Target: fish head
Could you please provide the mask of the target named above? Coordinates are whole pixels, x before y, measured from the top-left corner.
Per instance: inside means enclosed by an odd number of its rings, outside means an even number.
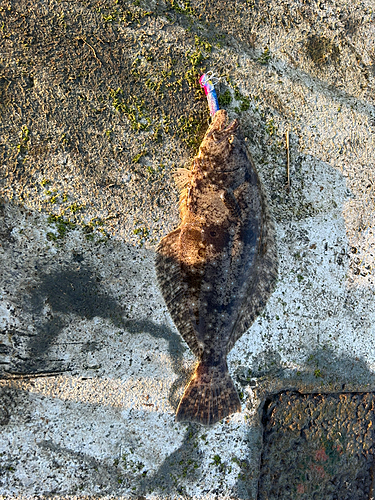
[[[214,169],[219,164],[224,164],[231,154],[237,131],[239,130],[239,123],[236,118],[232,123],[228,124],[228,113],[224,110],[218,110],[215,114],[211,123],[201,144],[199,151],[198,158],[203,160],[208,157],[210,160],[209,165],[210,163]],[[208,164],[206,168],[209,168]]]

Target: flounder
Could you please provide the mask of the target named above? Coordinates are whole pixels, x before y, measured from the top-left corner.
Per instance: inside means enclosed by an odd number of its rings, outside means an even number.
[[[181,191],[179,207],[181,222],[178,228],[162,239],[157,250],[156,268],[159,283],[170,314],[181,335],[198,359],[196,370],[185,390],[176,412],[176,420],[212,424],[235,412],[241,411],[240,400],[228,371],[226,358],[233,345],[251,325],[264,306],[273,289],[277,274],[277,260],[274,241],[274,232],[259,179],[252,161],[247,151],[237,119],[227,126],[227,112],[219,109],[205,135],[191,169],[178,169],[175,179]]]

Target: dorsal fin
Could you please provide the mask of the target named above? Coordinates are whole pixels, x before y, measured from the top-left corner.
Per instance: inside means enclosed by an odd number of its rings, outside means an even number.
[[[190,172],[192,171],[186,168],[177,168],[173,175],[174,180],[179,190],[182,191],[187,185],[190,182],[192,173]]]

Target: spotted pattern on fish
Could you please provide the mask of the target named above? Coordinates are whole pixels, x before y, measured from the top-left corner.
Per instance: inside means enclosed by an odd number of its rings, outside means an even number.
[[[212,424],[233,413],[241,410],[239,398],[228,371],[226,358],[233,345],[251,325],[266,303],[273,289],[277,274],[277,260],[273,226],[269,216],[266,202],[256,170],[246,148],[237,119],[226,127],[227,113],[223,110],[218,110],[203,140],[191,170],[179,169],[176,174],[176,181],[181,191],[179,208],[181,221],[180,226],[161,240],[157,250],[156,268],[159,283],[170,314],[180,333],[198,359],[197,367],[184,393],[177,410],[176,420],[196,422],[207,425]]]

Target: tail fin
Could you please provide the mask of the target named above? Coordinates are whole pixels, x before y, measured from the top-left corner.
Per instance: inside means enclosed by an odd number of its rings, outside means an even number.
[[[176,415],[176,421],[182,421],[197,422],[204,425],[211,425],[233,413],[241,411],[241,404],[236,390],[227,369],[223,370],[223,366],[205,366],[200,362],[193,376],[185,390],[178,407]]]

